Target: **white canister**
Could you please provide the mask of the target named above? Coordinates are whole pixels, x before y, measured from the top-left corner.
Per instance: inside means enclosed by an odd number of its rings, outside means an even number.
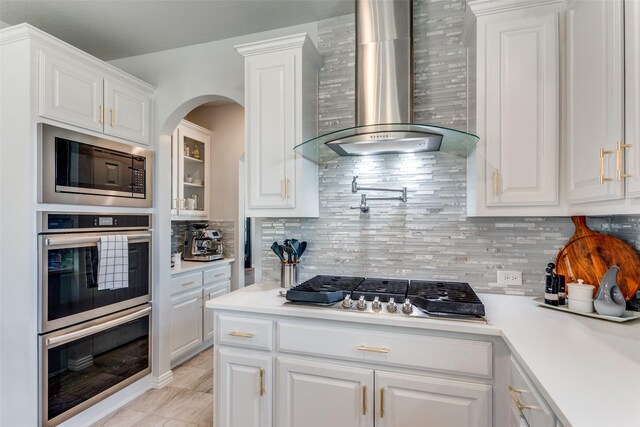
[[[578,279],[577,283],[570,283],[567,285],[568,291],[568,298],[573,299],[585,301],[589,300],[593,301],[595,287],[588,284],[584,284],[582,279]]]
[[[585,313],[592,313],[594,310],[594,306],[593,299],[589,300],[581,300],[573,298],[568,298],[568,309],[572,311],[580,312]]]

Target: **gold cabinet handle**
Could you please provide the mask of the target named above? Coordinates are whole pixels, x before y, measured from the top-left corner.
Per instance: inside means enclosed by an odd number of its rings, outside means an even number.
[[[113,109],[109,109],[110,115],[110,125],[111,127],[115,127],[114,118],[114,111]]]
[[[181,285],[182,286],[186,286],[190,285],[194,283],[194,281],[190,281],[186,282],[182,282]]]
[[[495,169],[493,175],[493,185],[494,195],[497,196],[499,195],[499,169]]]
[[[384,353],[388,353],[389,351],[388,349],[383,347],[381,348],[375,348],[361,345],[357,347],[358,350],[367,352]]]
[[[511,396],[512,400],[516,406],[519,411],[522,411],[523,409],[538,410],[540,409],[540,407],[532,405],[522,404],[519,400],[518,396],[517,395],[522,393],[526,393],[529,391],[521,389],[516,389],[509,385],[508,389]]]
[[[617,180],[620,181],[626,178],[632,177],[632,175],[624,172],[625,167],[624,164],[624,158],[625,150],[633,146],[630,144],[626,144],[621,141],[617,141],[617,148],[616,152],[617,156]]]
[[[265,392],[264,382],[265,372],[264,368],[260,368],[260,386],[259,393],[261,397],[264,396]]]
[[[380,391],[380,418],[383,418],[384,416],[384,390],[381,386]]]
[[[249,333],[234,331],[228,333],[229,336],[245,338],[252,338],[256,335],[253,333]]]
[[[99,124],[103,125],[104,123],[104,107],[101,105],[99,105]]]
[[[611,181],[613,180],[610,178],[606,178],[605,175],[605,156],[613,154],[613,150],[605,150],[604,148],[600,148],[599,154],[600,158],[600,171],[599,180],[600,184],[604,184]]]
[[[286,178],[285,181],[285,196],[287,199],[290,198],[289,187],[290,182],[289,178]]]
[[[366,415],[366,409],[367,411],[366,402],[366,385],[363,385],[362,388],[362,415]]]

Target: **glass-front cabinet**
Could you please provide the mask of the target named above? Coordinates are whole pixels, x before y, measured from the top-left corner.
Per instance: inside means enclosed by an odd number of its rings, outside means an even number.
[[[209,177],[211,142],[211,131],[183,119],[174,132],[172,139],[172,200],[171,211],[173,219],[206,218],[209,214],[210,194],[211,190]]]

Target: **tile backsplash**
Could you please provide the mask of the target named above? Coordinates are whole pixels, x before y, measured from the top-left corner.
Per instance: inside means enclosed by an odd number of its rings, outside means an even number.
[[[269,248],[273,241],[294,238],[309,241],[308,249],[301,261],[301,280],[317,274],[334,274],[454,280],[469,282],[477,291],[485,292],[539,295],[543,292],[544,269],[575,231],[570,218],[466,218],[466,160],[441,153],[422,153],[358,158],[342,158],[319,166],[320,218],[264,219],[262,223],[262,257],[263,279],[279,280],[279,263]],[[466,52],[459,42],[466,1],[414,0],[414,114],[416,122],[436,124],[465,130],[467,121],[466,80]],[[319,75],[319,126],[322,133],[353,125],[355,96],[355,27],[353,14],[319,22],[318,46],[325,61]],[[351,194],[351,179],[358,174],[360,186],[408,187],[408,202],[371,202],[369,215],[351,207],[359,204],[360,194]],[[591,229],[614,234],[640,251],[640,217],[588,218]],[[497,286],[495,272],[500,269],[523,271],[523,286]]]

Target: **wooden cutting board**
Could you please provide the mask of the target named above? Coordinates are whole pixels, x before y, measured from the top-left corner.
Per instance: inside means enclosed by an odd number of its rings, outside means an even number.
[[[621,268],[617,280],[620,289],[627,301],[635,295],[640,285],[640,255],[630,246],[618,238],[591,230],[586,226],[586,218],[582,216],[573,216],[572,220],[576,228],[576,232],[567,243],[559,252],[556,259],[556,274],[565,275],[567,283],[583,279],[585,284],[595,285],[594,298],[601,279],[611,266],[617,265]]]

